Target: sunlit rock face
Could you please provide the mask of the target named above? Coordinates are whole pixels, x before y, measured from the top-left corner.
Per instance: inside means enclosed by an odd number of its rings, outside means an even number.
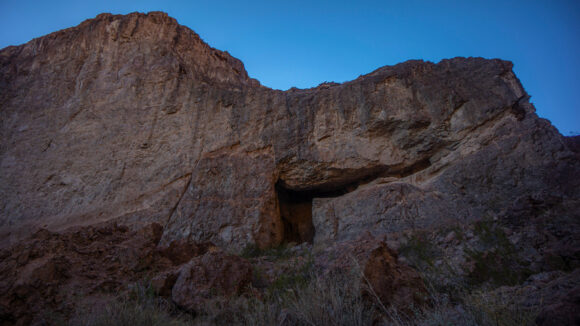
[[[196,34],[163,13],[133,14],[122,16],[104,14],[70,28],[0,51],[0,227],[4,244],[42,227],[54,230],[112,220],[137,226],[153,222],[163,225],[162,244],[181,238],[199,242],[210,241],[222,247],[237,249],[255,243],[262,248],[286,241],[323,243],[329,241],[353,239],[366,230],[376,235],[483,217],[509,211],[519,199],[531,197],[559,202],[579,199],[580,167],[574,143],[563,138],[549,122],[538,118],[509,62],[476,58],[456,58],[439,62],[410,61],[394,66],[387,66],[343,84],[326,83],[311,89],[271,90],[248,76],[241,61],[208,46]]]

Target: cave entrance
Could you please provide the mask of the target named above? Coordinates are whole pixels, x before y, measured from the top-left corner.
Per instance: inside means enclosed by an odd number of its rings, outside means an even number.
[[[284,242],[288,243],[292,242],[299,243],[307,242],[312,243],[315,232],[312,220],[312,206],[313,196],[305,192],[294,191],[285,188],[278,183],[276,186],[280,215],[284,228]]]
[[[337,197],[349,192],[347,188],[331,191],[312,190],[302,191],[291,190],[283,186],[280,180],[276,184],[276,190],[280,215],[284,228],[284,233],[283,242],[288,243],[292,242],[299,243],[307,242],[312,244],[315,234],[315,230],[312,219],[313,198],[332,197]]]

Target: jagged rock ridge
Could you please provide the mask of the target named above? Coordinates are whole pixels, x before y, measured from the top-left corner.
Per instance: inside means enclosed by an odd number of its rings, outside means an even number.
[[[183,238],[198,242],[208,241],[237,250],[253,242],[264,248],[288,241],[323,243],[354,238],[364,231],[380,234],[479,218],[509,212],[514,203],[532,196],[541,200],[549,193],[555,205],[577,200],[580,187],[578,158],[550,122],[537,117],[509,62],[476,58],[456,58],[435,63],[412,61],[380,69],[344,84],[324,84],[312,89],[271,90],[248,77],[242,63],[225,52],[210,48],[194,33],[163,13],[131,14],[124,16],[103,14],[70,28],[0,51],[0,208],[0,224],[5,243],[30,233],[35,227],[55,230],[113,220],[134,226],[156,221],[164,227],[161,243]]]

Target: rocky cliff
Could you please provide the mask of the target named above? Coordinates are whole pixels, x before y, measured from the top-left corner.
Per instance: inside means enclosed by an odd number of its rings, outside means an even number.
[[[312,89],[272,90],[249,78],[241,62],[227,53],[210,48],[196,34],[163,13],[121,15],[101,15],[78,26],[42,37],[21,46],[4,48],[0,54],[1,156],[1,224],[3,234],[17,235],[37,227],[60,229],[114,219],[129,223],[158,222],[165,226],[163,240],[185,237],[240,248],[250,242],[269,247],[287,239],[318,241],[349,238],[366,229],[379,233],[414,227],[423,227],[449,219],[470,219],[505,210],[519,197],[542,191],[558,197],[579,197],[578,161],[553,126],[537,117],[509,62],[476,58],[457,58],[437,63],[413,61],[382,68],[345,84],[324,84]]]
[[[576,224],[579,219],[580,165],[578,150],[547,121],[540,119],[508,61],[473,58],[456,58],[434,63],[417,60],[380,68],[344,84],[326,83],[310,89],[273,90],[248,77],[242,62],[205,44],[197,34],[162,13],[122,15],[103,14],[71,28],[0,50],[0,230],[4,248],[42,228],[54,232],[112,221],[136,230],[151,222],[161,225],[160,246],[179,240],[213,244],[237,253],[253,243],[262,249],[290,242],[323,245],[353,240],[368,231],[375,236],[476,221],[487,218],[514,220],[520,225],[551,208],[572,223],[573,247],[577,249]]]

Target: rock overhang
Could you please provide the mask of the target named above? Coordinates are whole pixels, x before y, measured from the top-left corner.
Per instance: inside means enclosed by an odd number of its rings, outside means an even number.
[[[301,235],[295,240],[351,238],[368,227],[379,233],[399,227],[428,226],[446,218],[476,218],[492,207],[495,211],[509,206],[515,196],[540,188],[551,189],[564,197],[575,193],[560,176],[579,169],[556,129],[538,119],[521,84],[513,73],[511,62],[478,58],[455,58],[433,63],[416,60],[382,68],[342,84],[325,84],[305,90],[274,91],[249,78],[241,61],[204,43],[199,36],[163,13],[123,15],[104,14],[73,27],[0,52],[3,93],[0,97],[2,121],[2,214],[0,218],[5,234],[40,226],[58,229],[112,219],[135,224],[158,222],[165,226],[164,240],[184,237],[238,249],[252,242],[268,247],[284,241],[284,216],[278,187],[304,200],[289,200],[297,203],[312,202],[311,225],[320,235]],[[552,179],[566,184],[558,187]],[[513,175],[504,170],[520,171]]]

